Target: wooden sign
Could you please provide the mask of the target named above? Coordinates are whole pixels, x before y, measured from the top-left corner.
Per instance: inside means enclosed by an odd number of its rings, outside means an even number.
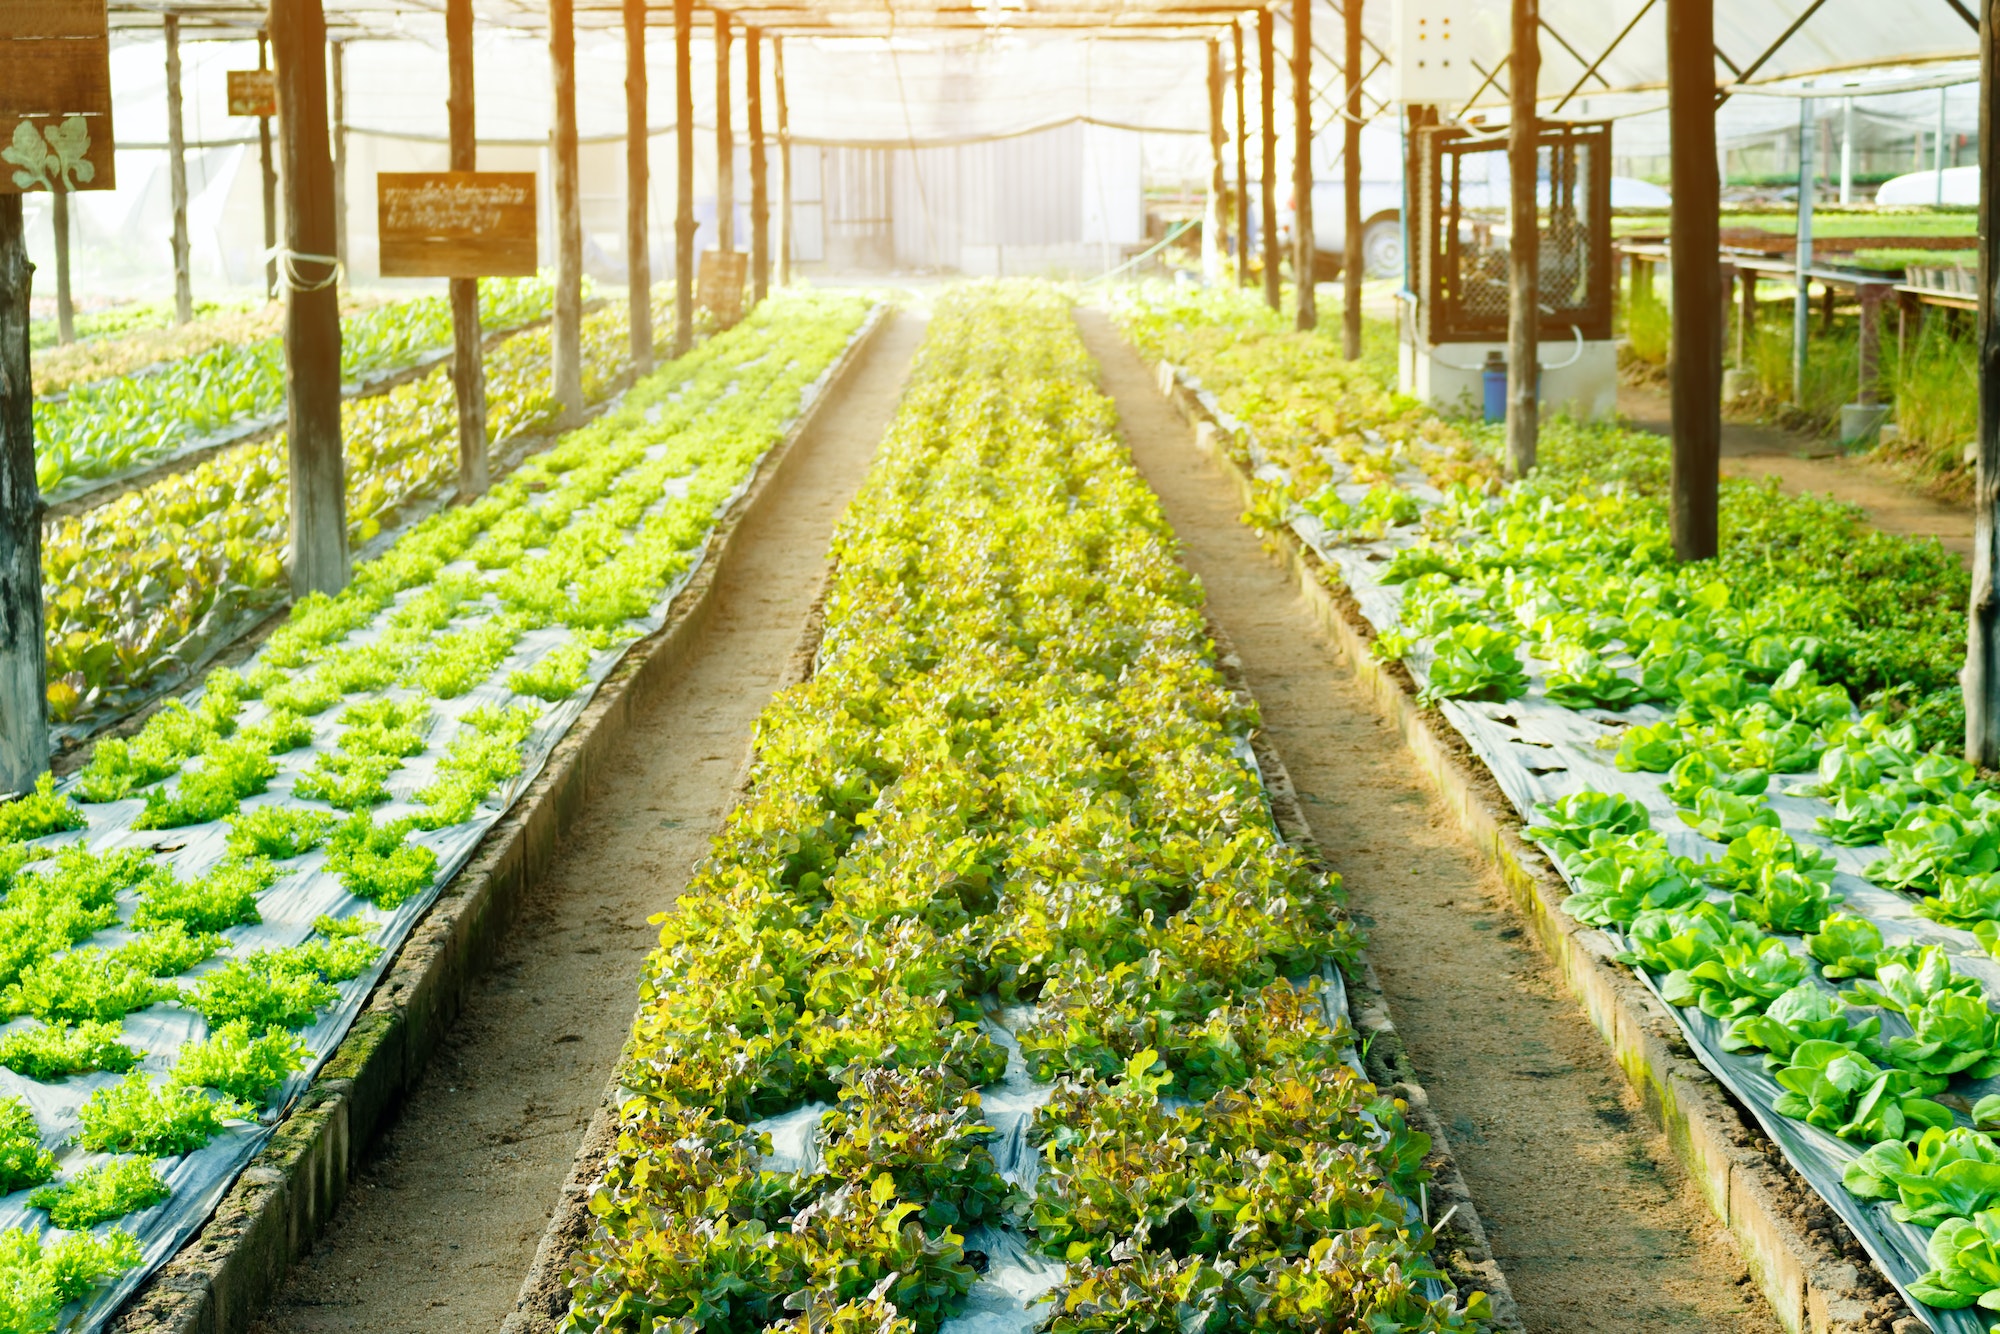
[[[34,190],[110,189],[115,187],[106,0],[0,0],[0,192],[16,193]]]
[[[266,69],[252,70],[233,70],[227,72],[227,92],[228,114],[232,116],[276,117],[277,113],[277,100],[274,71]]]
[[[739,251],[723,251],[711,249],[703,252],[700,258],[697,281],[697,304],[715,314],[725,325],[734,323],[742,317],[743,293],[747,275],[748,255]]]
[[[535,275],[537,259],[537,217],[534,173],[486,172],[384,173],[377,174],[380,271],[383,277],[515,277]]]

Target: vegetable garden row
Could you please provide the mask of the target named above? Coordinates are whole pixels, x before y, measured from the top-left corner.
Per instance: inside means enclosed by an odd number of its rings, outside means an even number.
[[[529,460],[479,500],[431,515],[357,572],[345,591],[300,602],[243,671],[213,670],[196,695],[163,708],[130,740],[104,740],[75,778],[0,809],[0,1172],[0,1331],[46,1331],[74,1312],[92,1328],[192,1231],[340,1040],[390,954],[534,773],[627,647],[656,628],[701,557],[715,523],[813,395],[868,313],[859,297],[774,298],[741,325],[637,384],[614,411]],[[546,341],[500,384],[529,399],[529,366],[546,366]]]
[[[663,923],[624,1063],[620,1137],[591,1205],[597,1227],[573,1265],[572,1329],[636,1331],[1184,1330],[1473,1330],[1489,1314],[1485,1294],[1453,1294],[1427,1257],[1433,1236],[1419,1207],[1428,1139],[1357,1071],[1338,972],[1360,948],[1337,885],[1275,830],[1245,741],[1256,720],[1217,673],[1200,600],[1155,499],[1132,467],[1063,298],[1051,289],[1011,283],[942,295],[896,420],[835,539],[824,637],[812,679],[775,697],[759,722],[752,787]]]
[[[1257,487],[1252,522],[1292,528],[1355,598],[1381,658],[1397,661],[1484,761],[1573,889],[1566,911],[1596,928],[1672,1009],[1699,1057],[1744,1103],[1934,1329],[1972,1333],[1988,1326],[1966,1308],[2000,1309],[2000,1141],[2000,1021],[1988,999],[1999,989],[2000,793],[1952,751],[1964,724],[1955,671],[1963,655],[1964,572],[1939,546],[1868,533],[1843,506],[1725,482],[1721,557],[1693,566],[1674,562],[1663,501],[1666,443],[1615,428],[1558,422],[1543,434],[1541,468],[1526,482],[1498,484],[1492,439],[1394,398],[1381,362],[1344,363],[1319,341],[1282,333],[1268,314],[1234,297],[1147,291],[1122,307],[1127,334],[1201,393]]]
[[[286,440],[280,435],[235,448],[86,511],[45,524],[43,552],[50,714],[73,735],[116,716],[193,670],[286,595],[283,555],[288,538]],[[449,488],[456,476],[456,408],[448,367],[440,368],[380,395],[349,400],[341,408],[350,541],[367,542],[406,505]],[[548,382],[549,332],[539,328],[511,336],[485,357],[488,437],[496,443],[552,425],[561,414]],[[614,304],[586,317],[581,328],[585,400],[600,401],[630,365],[624,308]],[[497,309],[522,314],[547,301],[544,288],[520,286]],[[430,303],[411,302],[383,309],[424,314]],[[419,320],[426,337],[448,337],[448,321],[441,332]],[[176,381],[180,372],[170,370],[149,380]]]
[[[60,500],[84,483],[111,476],[283,414],[286,367],[282,336],[274,332],[242,342],[213,342],[202,326],[187,326],[188,352],[136,365],[117,355],[121,344],[109,343],[89,366],[102,377],[37,385],[35,420],[38,485],[44,496]],[[451,344],[449,301],[434,296],[379,305],[347,316],[342,322],[341,371],[343,382],[360,383],[405,369]],[[544,318],[550,309],[554,289],[541,280],[495,280],[480,284],[481,327],[503,330]],[[136,356],[155,352],[154,340],[135,340]]]

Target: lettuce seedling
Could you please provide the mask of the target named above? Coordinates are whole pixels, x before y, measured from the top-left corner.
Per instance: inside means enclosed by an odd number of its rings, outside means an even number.
[[[1677,1006],[1695,1005],[1714,1018],[1732,1019],[1763,1010],[1777,997],[1797,986],[1807,976],[1807,964],[1776,937],[1761,937],[1754,943],[1729,943],[1690,968],[1673,970],[1660,980],[1661,996]]]
[[[2000,1073],[2000,1017],[1988,1008],[1983,996],[1948,991],[1931,997],[1922,1005],[1904,1012],[1914,1031],[1914,1036],[1891,1038],[1887,1044],[1891,1061],[1899,1067],[1925,1077],[1926,1092],[1942,1092],[1951,1075],[1963,1073],[1972,1079],[1984,1079]]]
[[[1744,836],[1731,840],[1721,858],[1701,863],[1684,861],[1682,870],[1724,890],[1755,890],[1766,867],[1784,866],[1822,884],[1831,885],[1836,874],[1836,865],[1832,856],[1818,849],[1798,843],[1777,826],[1759,825],[1746,831]]]
[[[142,1263],[141,1247],[130,1232],[115,1229],[101,1238],[86,1232],[73,1232],[50,1242],[38,1231],[20,1228],[0,1232],[0,1292],[5,1294],[3,1311],[19,1334],[43,1334],[55,1328],[63,1308],[88,1296],[104,1278],[133,1269]]]
[[[533,667],[511,672],[508,678],[509,688],[515,692],[550,702],[557,702],[570,696],[586,682],[591,652],[581,644],[567,643],[555,648]]]
[[[1732,899],[1735,915],[1781,934],[1798,934],[1817,931],[1825,921],[1838,897],[1825,881],[1803,874],[1793,865],[1774,863],[1761,867],[1752,893],[1738,892]]]
[[[207,1039],[182,1047],[171,1077],[175,1084],[211,1088],[251,1106],[263,1106],[292,1073],[301,1069],[312,1055],[297,1038],[280,1028],[273,1028],[253,1037],[249,1020],[239,1019],[216,1028]]]
[[[1429,682],[1420,695],[1420,702],[1431,706],[1444,699],[1471,699],[1502,703],[1525,694],[1529,684],[1518,657],[1519,637],[1476,621],[1465,621],[1448,629],[1432,643],[1435,656],[1429,668]]]
[[[328,813],[270,804],[240,812],[230,820],[229,850],[237,857],[262,857],[281,860],[300,856],[318,846],[338,822],[338,818]]]
[[[97,1090],[78,1112],[82,1127],[77,1137],[78,1144],[91,1151],[177,1156],[206,1145],[228,1120],[246,1116],[249,1110],[230,1100],[216,1101],[200,1090],[172,1084],[155,1084],[145,1073],[135,1072],[116,1084]]]
[[[40,1131],[33,1113],[26,1101],[16,1096],[0,1097],[0,1194],[9,1193],[50,1180],[57,1171],[57,1161],[53,1153],[42,1146]]]
[[[1951,1110],[1916,1094],[1914,1076],[1898,1069],[1885,1069],[1838,1042],[1806,1041],[1794,1048],[1790,1064],[1776,1072],[1776,1081],[1787,1090],[1773,1103],[1776,1112],[1830,1131],[1844,1138],[1868,1142],[1915,1137],[1925,1128],[1949,1128],[1953,1123]]]
[[[163,788],[148,789],[146,809],[134,820],[135,829],[168,829],[220,819],[236,811],[244,797],[261,793],[276,772],[276,765],[255,738],[247,735],[212,745],[204,754],[200,769],[182,769],[174,796],[168,798]]]
[[[231,857],[222,861],[201,878],[187,882],[162,876],[146,882],[143,898],[131,920],[137,930],[177,923],[192,932],[218,932],[241,924],[261,922],[256,897],[278,880],[278,870],[266,859]]]
[[[293,787],[294,795],[305,800],[321,800],[342,810],[355,811],[390,800],[385,780],[402,767],[401,760],[393,754],[368,754],[337,750],[317,755],[314,765],[300,776]]]
[[[1920,900],[1915,906],[1917,913],[1942,923],[1969,929],[1980,923],[2000,920],[2000,872],[1973,875],[1944,875],[1939,877],[1935,896]]]
[[[1860,1017],[1836,996],[1809,981],[1800,983],[1776,998],[1762,1014],[1747,1014],[1729,1023],[1722,1044],[1726,1051],[1766,1050],[1765,1066],[1773,1071],[1789,1063],[1798,1046],[1809,1041],[1829,1041],[1854,1050],[1878,1062],[1888,1059],[1879,1042],[1881,1023],[1880,1017]]]
[[[1574,891],[1562,906],[1575,919],[1593,925],[1629,926],[1642,912],[1685,907],[1703,898],[1703,887],[1682,874],[1660,836],[1649,831],[1625,837],[1605,830],[1592,831],[1592,845],[1565,858],[1564,865],[1573,879]]]
[[[1524,829],[1527,836],[1549,846],[1566,863],[1577,850],[1590,845],[1593,832],[1602,831],[1614,836],[1628,836],[1651,830],[1650,816],[1644,805],[1624,795],[1585,790],[1567,795],[1554,803],[1540,805],[1535,808],[1536,823]]]
[[[1768,789],[1770,774],[1762,769],[1736,770],[1729,768],[1730,756],[1718,746],[1688,751],[1670,767],[1663,790],[1678,806],[1692,807],[1703,792],[1716,789],[1747,797],[1761,795]]]
[[[1939,1224],[1926,1245],[1930,1269],[1910,1284],[1909,1292],[1916,1300],[1940,1309],[1963,1309],[1976,1305],[1987,1310],[2000,1310],[2000,1210],[1985,1210],[1969,1218],[1946,1218]]]
[[[1758,800],[1720,789],[1711,788],[1700,791],[1691,810],[1683,809],[1679,812],[1682,821],[1710,840],[1726,843],[1742,837],[1752,829],[1762,826],[1777,828],[1780,822],[1777,813]]]
[[[119,1040],[124,1036],[121,1022],[88,1020],[78,1025],[59,1023],[11,1032],[0,1037],[0,1065],[28,1078],[45,1082],[98,1070],[122,1073],[135,1067],[142,1055]]]
[[[1887,887],[1928,892],[1936,889],[1941,876],[1982,874],[2000,870],[2000,829],[1988,819],[1970,816],[1948,806],[1913,806],[1895,826],[1882,837],[1888,855],[1868,866],[1869,879]]]
[[[1842,1177],[1845,1189],[1863,1199],[1896,1199],[1891,1213],[1898,1221],[1934,1228],[1950,1217],[1970,1217],[2000,1198],[2000,1150],[1988,1136],[1976,1130],[1953,1127],[1927,1129],[1913,1147],[1902,1140],[1888,1140],[1876,1145],[1846,1166]]]
[[[358,811],[335,832],[330,841],[327,868],[340,876],[344,889],[378,907],[393,908],[431,887],[438,859],[434,850],[406,839],[416,821],[407,819],[376,827],[365,811]]]
[[[81,1230],[150,1207],[168,1198],[171,1191],[150,1156],[117,1159],[82,1169],[60,1184],[42,1187],[31,1194],[28,1203],[31,1208],[46,1210],[53,1225],[66,1230]]]
[[[1822,975],[1829,979],[1853,977],[1874,978],[1878,959],[1884,948],[1881,931],[1867,919],[1843,913],[1833,913],[1825,918],[1818,932],[1806,938],[1807,951],[1820,963]]]
[[[1618,733],[1614,764],[1620,771],[1662,773],[1669,771],[1698,738],[1672,718],[1649,724],[1635,724]]]
[[[1873,984],[1862,982],[1846,994],[1846,999],[1853,1004],[1877,1005],[1909,1017],[1937,996],[1952,993],[1978,998],[1984,994],[1978,978],[1956,972],[1943,948],[1937,945],[1920,946],[1915,963],[1878,963]]]
[[[260,1032],[271,1028],[298,1029],[311,1025],[320,1011],[337,1001],[339,990],[291,950],[263,950],[229,961],[200,977],[179,995],[182,1003],[200,1013],[214,1031],[241,1019]]]
[[[52,775],[45,773],[38,778],[32,792],[0,805],[0,845],[25,841],[51,834],[85,827],[88,819],[72,801],[55,794]]]
[[[1545,693],[1551,702],[1573,709],[1596,707],[1621,709],[1647,698],[1643,686],[1604,662],[1598,654],[1584,647],[1572,645],[1561,651],[1546,678]]]

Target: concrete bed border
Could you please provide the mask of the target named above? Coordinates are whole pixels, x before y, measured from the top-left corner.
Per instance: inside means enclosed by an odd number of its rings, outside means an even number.
[[[1706,1204],[1734,1237],[1754,1282],[1790,1334],[1855,1334],[1886,1329],[1911,1334],[1926,1330],[1869,1262],[1859,1243],[1695,1055],[1669,1012],[1613,955],[1597,933],[1581,926],[1558,907],[1569,891],[1544,856],[1521,837],[1521,823],[1485,768],[1439,712],[1418,706],[1401,665],[1380,663],[1368,649],[1374,633],[1336,577],[1288,528],[1268,537],[1265,549],[1290,570],[1320,623],[1450,809],[1459,827],[1498,871],[1514,904],[1672,1146]],[[1168,362],[1159,362],[1155,387],[1192,427],[1194,448],[1220,466],[1248,510],[1253,498],[1253,479],[1225,444],[1229,434]]]
[[[522,901],[540,882],[608,757],[633,720],[674,677],[710,624],[718,572],[729,559],[745,519],[758,512],[827,404],[843,395],[852,371],[897,313],[884,305],[836,360],[823,390],[767,455],[745,494],[716,525],[707,555],[673,605],[666,625],[628,650],[518,803],[489,831],[470,860],[416,926],[318,1078],[225,1195],[212,1216],[131,1298],[106,1327],[126,1334],[241,1334],[278,1292],[294,1260],[306,1253],[335,1212],[370,1142],[391,1118],[463,1006],[472,981],[487,967]]]

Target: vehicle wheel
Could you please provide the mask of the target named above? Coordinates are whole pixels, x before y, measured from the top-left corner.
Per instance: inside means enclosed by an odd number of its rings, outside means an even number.
[[[1365,276],[1372,278],[1401,277],[1404,265],[1404,251],[1400,219],[1392,217],[1379,219],[1367,225],[1363,232],[1361,249]]]

